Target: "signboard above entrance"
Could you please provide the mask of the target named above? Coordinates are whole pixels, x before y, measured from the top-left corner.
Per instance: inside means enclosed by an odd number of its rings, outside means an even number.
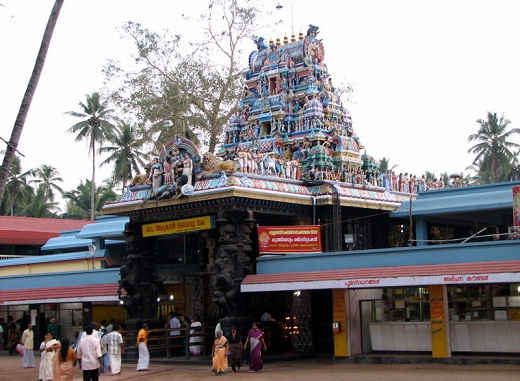
[[[302,225],[298,226],[278,226],[264,227],[258,226],[258,237],[260,254],[302,253],[317,253],[322,252],[322,250],[320,226],[310,225]]]
[[[142,225],[142,233],[143,237],[147,237],[195,231],[211,229],[215,227],[215,218],[211,216],[203,216],[199,217],[179,220],[170,221],[166,221]]]

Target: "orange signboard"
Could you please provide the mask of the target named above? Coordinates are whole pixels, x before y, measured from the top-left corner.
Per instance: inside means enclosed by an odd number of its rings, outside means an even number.
[[[299,253],[317,253],[322,252],[321,235],[320,226],[310,225],[301,225],[297,226],[280,226],[262,227],[258,226],[258,238],[260,254]]]

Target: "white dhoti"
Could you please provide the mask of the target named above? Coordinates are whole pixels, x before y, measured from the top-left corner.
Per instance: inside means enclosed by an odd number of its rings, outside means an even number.
[[[23,366],[24,368],[35,367],[35,363],[34,350],[32,349],[24,349],[23,352]]]
[[[112,374],[117,374],[121,372],[121,366],[122,358],[121,353],[116,354],[112,353],[111,353],[109,357],[109,361],[110,369]],[[141,357],[140,355],[139,358]]]
[[[148,349],[145,343],[140,343],[138,347],[139,349],[139,356],[137,366],[137,370],[148,370],[149,368],[149,362],[150,358]]]

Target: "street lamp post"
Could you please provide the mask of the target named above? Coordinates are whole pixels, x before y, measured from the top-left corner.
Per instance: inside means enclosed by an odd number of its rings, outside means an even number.
[[[92,259],[92,269],[95,269],[95,259],[96,245],[92,244],[88,246],[89,252]]]

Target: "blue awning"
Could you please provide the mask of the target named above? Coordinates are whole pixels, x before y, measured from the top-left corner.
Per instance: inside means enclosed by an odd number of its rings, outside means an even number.
[[[111,217],[106,219],[101,219],[94,223],[90,224],[84,226],[81,230],[76,236],[76,238],[83,239],[109,238],[113,238],[124,239],[125,237],[123,233],[126,223],[130,221],[128,217]]]

